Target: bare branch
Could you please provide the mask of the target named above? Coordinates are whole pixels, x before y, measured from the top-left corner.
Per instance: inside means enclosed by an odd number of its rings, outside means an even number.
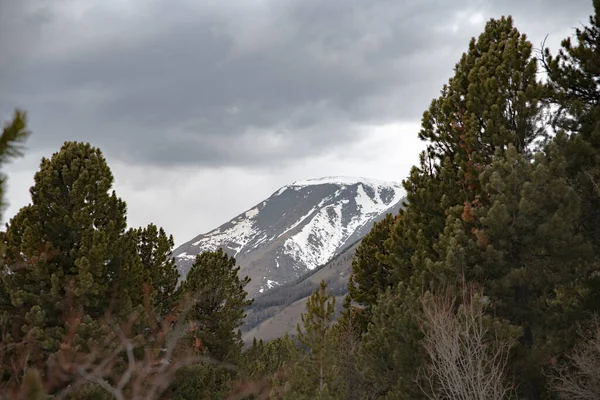
[[[559,395],[561,399],[576,400],[596,400],[600,398],[600,319],[596,316],[592,322],[592,327],[589,332],[581,335],[582,341],[567,357],[567,364],[562,366],[557,366],[551,379],[551,386]]]
[[[425,381],[429,388],[420,387],[430,400],[442,399],[471,400],[502,400],[511,398],[515,392],[512,386],[508,384],[506,377],[506,368],[510,349],[516,344],[516,338],[503,336],[487,323],[485,313],[485,299],[476,288],[463,285],[458,298],[452,289],[442,290],[422,300],[423,314],[421,323],[424,335],[423,346],[430,359],[425,370]]]
[[[590,174],[586,171],[584,171],[584,173],[590,180],[592,184],[596,190],[596,191],[599,197],[600,195],[600,188],[596,182],[595,181],[592,175]]]
[[[169,315],[159,321],[155,320],[151,314],[144,320],[146,337],[142,336],[139,331],[139,315],[134,313],[123,323],[117,323],[109,310],[102,319],[96,320],[104,332],[104,338],[91,349],[80,350],[74,343],[81,320],[81,313],[74,312],[64,317],[66,330],[58,351],[36,367],[43,373],[37,375],[44,392],[52,395],[57,400],[63,400],[90,383],[97,386],[115,398],[133,400],[158,399],[172,381],[178,369],[195,363],[208,363],[235,371],[235,366],[219,362],[206,356],[197,355],[193,348],[180,348],[180,344],[190,329],[190,324],[187,320],[188,313],[194,305],[194,296],[181,301],[180,305]],[[6,340],[7,334],[2,330],[2,342],[0,342],[0,359],[4,361],[1,366],[8,369],[10,375],[14,377],[0,389],[0,399],[25,399],[27,389],[22,379],[31,363],[29,357],[39,351],[36,347],[37,342],[27,335],[17,344]]]

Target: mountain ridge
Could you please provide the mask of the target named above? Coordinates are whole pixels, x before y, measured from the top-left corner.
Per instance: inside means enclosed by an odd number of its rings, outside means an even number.
[[[338,176],[329,176],[297,181],[280,188],[266,199],[213,230],[197,236],[175,249],[173,253],[183,279],[198,253],[222,249],[230,255],[236,257],[242,275],[250,275],[251,281],[247,288],[250,297],[285,283],[293,281],[310,271],[325,264],[351,244],[362,238],[370,229],[374,221],[389,212],[396,212],[404,197],[404,191],[400,183],[360,177]]]

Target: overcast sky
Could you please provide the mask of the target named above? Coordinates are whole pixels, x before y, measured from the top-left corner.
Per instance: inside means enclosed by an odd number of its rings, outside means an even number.
[[[420,117],[452,73],[452,69],[473,36],[478,36],[489,18],[512,14],[518,28],[538,47],[548,33],[548,44],[555,50],[562,39],[587,20],[592,10],[592,0],[89,0],[0,0],[0,118],[8,120],[16,106],[28,111],[32,135],[27,144],[27,156],[9,165],[7,219],[30,201],[28,191],[42,156],[50,156],[67,140],[87,141],[103,150],[115,177],[117,194],[127,202],[129,225],[140,226],[153,222],[172,232],[178,245],[221,224],[295,180],[334,175],[360,176],[397,181],[404,179],[423,145],[417,139]]]

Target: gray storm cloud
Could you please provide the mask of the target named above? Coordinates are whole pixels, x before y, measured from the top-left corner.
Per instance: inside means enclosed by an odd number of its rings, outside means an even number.
[[[67,140],[89,141],[103,150],[115,175],[117,193],[128,202],[130,227],[155,222],[174,234],[179,243],[217,226],[270,195],[276,188],[299,179],[335,174],[366,176],[388,180],[403,180],[423,145],[416,138],[420,116],[452,73],[452,69],[471,37],[480,34],[487,19],[512,14],[520,31],[527,33],[537,47],[548,33],[548,44],[553,48],[580,23],[585,23],[592,10],[591,0],[370,0],[17,0],[0,0],[0,118],[7,120],[16,106],[29,111],[31,135],[25,157],[8,166],[8,206],[5,221],[29,201],[28,188],[42,156],[50,156]]]
[[[35,135],[30,144],[36,148],[56,149],[63,140],[88,140],[115,157],[132,163],[169,164],[195,164],[207,166],[251,166],[312,156],[361,138],[360,125],[416,120],[450,74],[452,66],[482,22],[471,18],[478,12],[497,17],[503,10],[482,1],[380,1],[316,0],[222,2],[148,1],[80,2],[68,1],[3,0],[1,5],[0,110],[7,115],[16,105],[29,111]],[[530,15],[534,23],[543,16],[555,22],[592,7],[585,1],[551,2],[507,2],[502,8]]]

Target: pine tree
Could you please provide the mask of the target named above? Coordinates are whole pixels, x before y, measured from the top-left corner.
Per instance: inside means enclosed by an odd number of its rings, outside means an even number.
[[[4,165],[13,159],[22,156],[23,144],[30,134],[26,127],[27,121],[27,117],[26,113],[20,110],[16,110],[13,117],[12,121],[5,123],[0,138],[0,166]],[[6,177],[4,175],[0,175],[0,213],[3,212],[6,205],[6,199],[4,198]]]
[[[192,307],[186,315],[189,325],[187,341],[183,356],[188,356],[189,348],[200,354],[208,356],[217,363],[203,363],[183,368],[178,371],[174,380],[167,391],[166,399],[191,400],[201,398],[222,399],[230,389],[236,374],[230,366],[243,362],[241,333],[239,329],[245,316],[245,308],[253,302],[247,299],[247,293],[244,288],[251,280],[247,277],[240,279],[238,274],[240,269],[236,264],[235,258],[228,255],[220,249],[213,252],[205,252],[198,255],[181,287],[182,295],[191,301]]]
[[[22,156],[23,144],[30,134],[26,127],[26,113],[16,109],[12,121],[5,123],[0,138],[0,168],[13,159]],[[10,298],[7,289],[4,284],[4,280],[3,276],[6,272],[4,265],[0,270],[0,317],[4,320],[8,320],[8,315],[1,315],[12,309]],[[6,176],[0,174],[0,218],[7,205],[5,197],[5,190]],[[5,235],[2,231],[0,241],[0,254],[4,254],[4,248],[3,243],[5,240]]]
[[[306,358],[300,362],[299,368],[302,372],[300,376],[306,376],[304,383],[306,391],[313,394],[316,399],[329,399],[334,398],[336,386],[335,365],[333,357],[334,353],[330,333],[335,311],[335,298],[332,294],[327,292],[327,285],[323,279],[319,287],[315,290],[306,303],[306,312],[301,314],[302,326],[297,323],[298,341],[309,350]]]
[[[468,50],[456,65],[454,75],[424,114],[419,137],[427,143],[426,150],[420,155],[420,164],[414,167],[404,183],[407,194],[406,208],[400,212],[390,239],[386,243],[395,281],[403,288],[399,293],[383,296],[380,310],[386,310],[373,325],[364,339],[365,365],[372,379],[378,381],[382,391],[392,396],[418,395],[413,385],[420,366],[417,325],[418,297],[439,282],[455,281],[457,269],[446,264],[453,257],[465,261],[459,249],[448,255],[439,240],[447,240],[447,251],[452,252],[452,241],[443,235],[453,229],[453,236],[467,238],[470,246],[486,239],[469,216],[480,208],[489,206],[488,192],[482,186],[479,176],[498,154],[503,155],[510,147],[527,159],[532,159],[534,144],[545,136],[540,126],[542,101],[545,95],[544,86],[538,82],[536,61],[532,54],[532,44],[513,25],[512,17],[497,19],[490,20],[480,36],[471,40]],[[377,356],[366,357],[370,351],[388,360],[383,370],[376,364]],[[458,207],[466,214],[461,226],[453,225]]]
[[[326,292],[326,283],[322,279],[319,289],[316,289],[308,300],[306,307],[306,313],[301,314],[302,327],[297,323],[298,339],[300,343],[309,349],[308,364],[311,372],[316,372],[317,390],[319,399],[328,389],[326,371],[327,368],[326,363],[331,360],[327,360],[328,352],[331,353],[331,345],[328,341],[328,335],[330,331],[335,311],[335,298],[331,294]]]
[[[326,282],[322,280],[319,288],[314,291],[307,301],[306,312],[301,315],[302,325],[297,324],[298,340],[308,351],[305,357],[301,358],[293,369],[293,375],[286,385],[286,399],[340,399],[345,398],[344,388],[337,374],[337,367],[335,361],[335,350],[332,340],[332,326],[335,310],[335,297],[327,291]]]
[[[242,379],[252,379],[265,378],[272,379],[276,373],[280,372],[285,367],[297,359],[298,350],[287,333],[282,337],[271,340],[265,343],[262,339],[257,341],[255,337],[251,346],[245,350],[242,356],[240,364],[241,374]]]
[[[491,160],[497,150],[505,151],[510,143],[519,153],[530,154],[530,146],[544,134],[538,126],[541,116],[541,102],[545,93],[543,86],[536,79],[536,60],[532,56],[532,45],[513,25],[512,17],[497,20],[491,19],[477,40],[472,39],[468,49],[455,68],[455,74],[443,88],[440,98],[434,100],[423,116],[419,137],[427,143],[427,150],[421,154],[420,167],[414,167],[404,185],[407,192],[407,208],[401,214],[389,244],[390,258],[399,279],[419,279],[415,284],[424,285],[432,277],[426,273],[428,263],[439,259],[434,245],[444,228],[448,208],[460,204],[475,207],[487,201],[476,177]]]
[[[306,308],[306,312],[301,314],[302,328],[298,322],[297,329],[298,339],[300,343],[309,349],[312,361],[318,374],[318,387],[321,392],[326,384],[324,375],[325,365],[325,355],[328,349],[327,336],[330,331],[334,316],[335,308],[335,298],[329,293],[327,293],[326,281],[322,280],[319,288],[314,291],[307,301]]]
[[[214,252],[205,252],[198,255],[182,285],[182,290],[192,297],[194,304],[188,316],[194,327],[193,335],[198,342],[200,347],[209,355],[220,361],[231,362],[236,362],[241,354],[242,346],[240,327],[245,316],[245,308],[251,304],[252,300],[247,300],[247,293],[244,288],[250,281],[249,277],[239,278],[240,267],[236,265],[235,258],[229,256],[220,249]]]
[[[371,230],[361,241],[352,260],[352,272],[348,283],[349,295],[349,300],[353,301],[364,308],[364,312],[360,312],[361,324],[360,322],[361,331],[366,331],[366,326],[370,317],[372,307],[376,302],[378,294],[393,284],[388,257],[388,252],[385,246],[385,242],[390,238],[395,219],[391,214],[387,214],[383,220],[376,222]]]
[[[173,235],[167,236],[164,230],[151,223],[147,227],[137,229],[138,250],[142,265],[148,273],[149,283],[152,289],[151,295],[154,308],[157,309],[160,316],[164,316],[170,313],[179,299],[179,293],[177,290],[177,286],[179,278],[179,273],[172,254],[174,243]]]
[[[551,56],[549,49],[545,49],[544,65],[548,75],[551,101],[559,109],[554,115],[554,127],[568,133],[568,139],[561,143],[561,149],[568,162],[567,170],[572,186],[577,189],[582,202],[579,225],[582,232],[593,244],[596,257],[595,264],[600,270],[600,215],[600,0],[593,0],[594,14],[590,16],[589,25],[575,31],[575,44],[569,37],[562,42],[562,48],[556,57]],[[592,303],[600,301],[600,282],[595,282],[596,297],[589,300]]]
[[[419,341],[423,338],[418,326],[419,309],[419,293],[410,292],[401,282],[395,289],[388,288],[385,292],[381,293],[377,303],[373,308],[373,314],[367,333],[363,336],[361,346],[358,355],[358,362],[359,370],[363,376],[373,387],[377,399],[400,400],[416,400],[424,397],[417,383],[418,373],[423,356]]]
[[[552,143],[545,152],[538,152],[532,161],[511,146],[504,152],[500,152],[489,166],[480,174],[480,185],[487,194],[489,204],[472,209],[459,206],[450,209],[446,227],[436,246],[441,260],[431,264],[431,271],[441,282],[450,283],[463,274],[469,279],[484,283],[495,314],[522,328],[523,332],[514,362],[522,393],[527,398],[539,398],[545,389],[542,365],[564,350],[573,329],[582,312],[582,289],[589,274],[586,264],[593,254],[591,246],[578,231],[577,227],[580,211],[580,199],[566,178],[566,160],[561,156],[556,143]],[[471,232],[464,228],[472,226]]]
[[[512,362],[513,370],[520,381],[519,387],[522,397],[536,399],[544,396],[545,388],[544,366],[570,346],[574,328],[588,311],[598,310],[593,301],[594,272],[597,268],[592,261],[596,224],[592,222],[597,216],[598,197],[593,200],[593,172],[597,165],[591,143],[590,126],[599,126],[594,113],[594,106],[573,98],[574,93],[584,93],[591,87],[597,89],[597,65],[588,62],[594,57],[592,48],[574,50],[566,40],[561,62],[550,58],[546,65],[550,72],[553,95],[563,107],[556,120],[558,126],[576,133],[568,138],[560,133],[535,154],[518,143],[531,144],[530,140],[508,141],[500,147],[496,142],[494,158],[468,158],[478,163],[461,162],[458,177],[464,201],[446,202],[446,220],[444,229],[432,246],[433,252],[422,264],[423,278],[448,283],[464,272],[468,279],[484,281],[496,314],[523,328],[523,334]],[[573,67],[574,61],[565,62],[566,54],[577,55],[587,54],[587,81],[582,85],[583,75]],[[527,102],[525,112],[516,108],[516,115],[527,116],[529,121],[536,122],[541,114]],[[523,123],[524,131],[532,140],[540,136],[535,125]],[[580,42],[588,42],[595,30],[577,31]],[[532,92],[538,100],[542,91],[539,84],[534,83]],[[441,171],[447,173],[451,164],[446,160]],[[466,154],[470,154],[473,148],[470,143],[465,143]],[[560,87],[569,81],[576,89]],[[508,120],[497,125],[513,126]]]
[[[589,25],[576,29],[574,37],[576,41],[574,44],[570,36],[562,41],[562,47],[556,56],[552,56],[550,49],[544,49],[544,55],[542,61],[549,78],[548,85],[551,90],[549,94],[553,103],[560,107],[554,115],[553,122],[556,127],[563,129],[580,137],[593,147],[598,142],[597,132],[600,95],[600,83],[597,79],[600,75],[600,1],[593,0],[594,14],[589,17]]]
[[[246,378],[253,378],[262,377],[266,375],[264,371],[264,364],[262,364],[261,359],[265,353],[265,344],[262,339],[258,340],[254,336],[252,345],[243,352],[240,358],[241,374]]]
[[[43,158],[31,189],[32,203],[21,210],[7,225],[5,261],[11,272],[3,276],[13,309],[12,324],[23,329],[12,329],[13,334],[31,336],[38,342],[41,351],[37,355],[42,359],[57,349],[64,330],[65,318],[75,311],[94,319],[100,318],[112,305],[114,314],[127,316],[142,296],[141,264],[135,250],[135,242],[124,234],[126,224],[125,205],[111,189],[113,177],[100,150],[84,143],[68,142],[49,159]]]
[[[488,142],[495,153],[485,152],[486,157],[481,157],[482,149],[480,141],[467,140],[457,146],[450,144],[429,149],[434,153],[449,150],[452,158],[447,157],[440,169],[440,175],[455,176],[459,185],[453,189],[447,185],[444,190],[445,227],[421,262],[421,282],[433,281],[451,282],[463,273],[470,279],[486,282],[486,291],[494,305],[494,313],[523,328],[523,335],[512,362],[514,370],[521,381],[521,395],[527,398],[540,398],[546,390],[542,368],[554,356],[561,353],[568,344],[574,325],[585,310],[585,288],[589,285],[591,248],[590,241],[581,234],[582,209],[586,209],[568,172],[573,166],[574,157],[564,136],[559,135],[535,153],[530,145],[542,136],[537,125],[541,115],[540,99],[547,94],[535,79],[535,67],[527,65],[518,77],[514,71],[513,83],[529,82],[526,87],[513,91],[521,94],[509,102],[511,112],[504,116],[498,114],[497,122],[480,127],[486,138],[497,138]],[[488,93],[472,104],[485,104],[495,97]],[[464,124],[459,131],[469,137],[469,124]],[[523,41],[523,55],[530,53],[530,45]],[[593,218],[594,210],[583,218]],[[447,125],[442,133],[452,132]],[[461,195],[451,200],[452,193]],[[489,114],[494,116],[494,109],[490,108]],[[506,109],[500,106],[495,111]]]

